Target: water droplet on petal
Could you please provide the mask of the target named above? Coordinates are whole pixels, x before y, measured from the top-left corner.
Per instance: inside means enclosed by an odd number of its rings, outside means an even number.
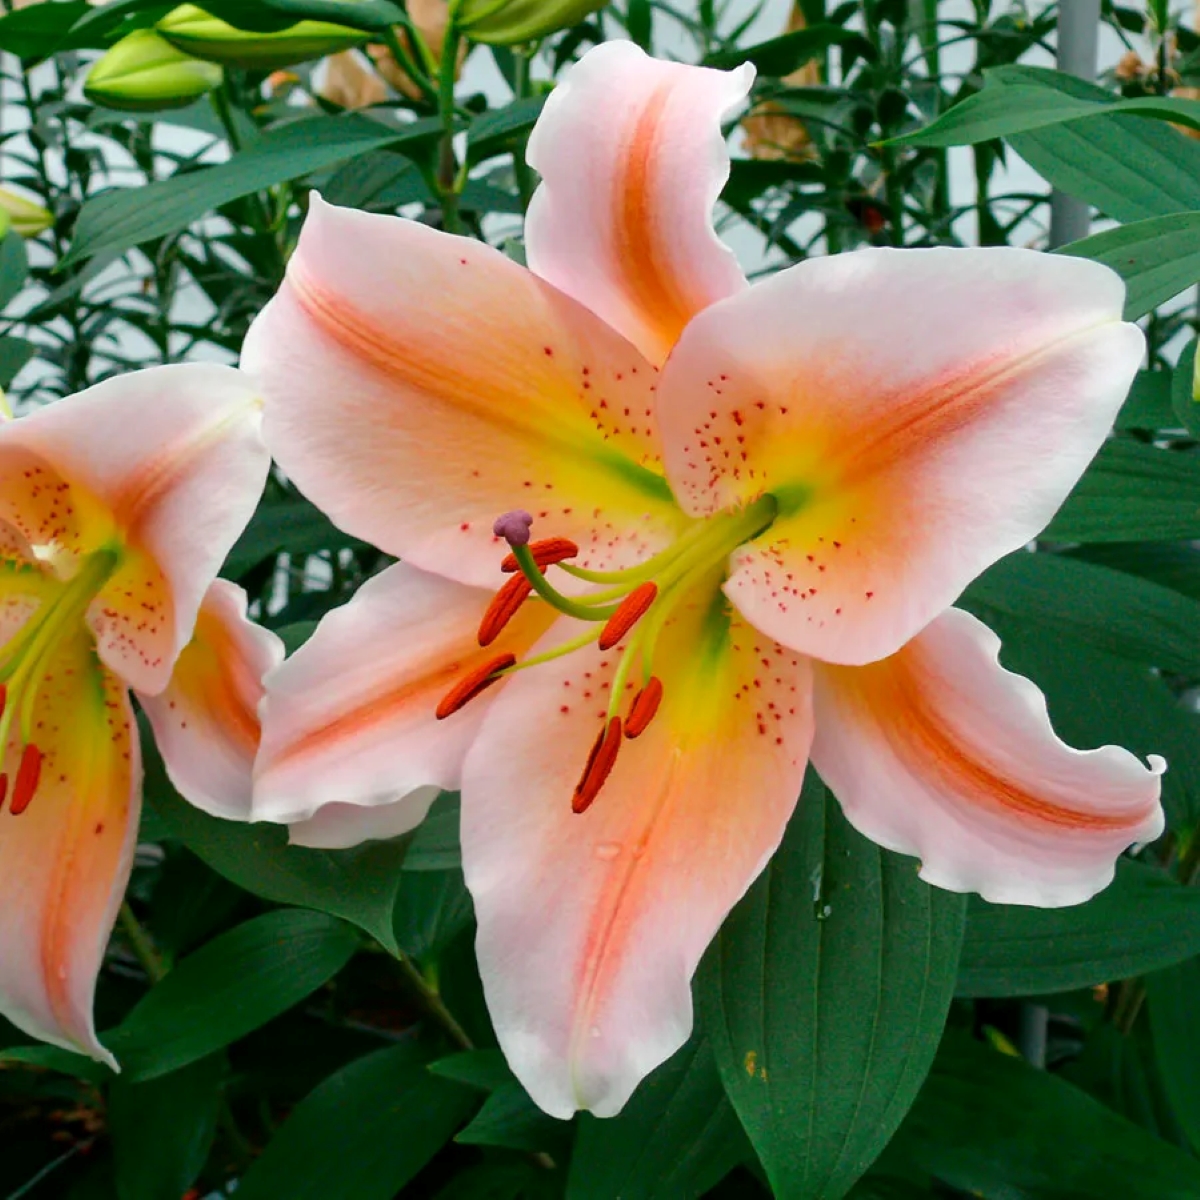
[[[593,1025],[590,1030],[590,1034],[592,1038],[599,1038],[601,1035],[601,1031],[599,1026]]]
[[[610,861],[616,858],[620,853],[622,848],[620,843],[616,842],[601,842],[596,845],[595,850],[596,857],[604,861]]]

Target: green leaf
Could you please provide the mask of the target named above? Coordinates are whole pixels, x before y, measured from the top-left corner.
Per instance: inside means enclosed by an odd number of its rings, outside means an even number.
[[[101,1038],[121,1063],[124,1078],[132,1082],[155,1078],[196,1061],[248,1034],[300,1002],[340,971],[359,946],[359,937],[350,926],[328,914],[285,908],[250,920],[223,934],[182,960],[134,1006],[121,1025]]]
[[[236,578],[265,560],[285,550],[300,557],[326,550],[363,547],[367,544],[339,530],[320,509],[301,496],[282,501],[269,501],[261,504],[231,551],[222,570],[226,574]]]
[[[214,1055],[151,1081],[133,1082],[120,1075],[113,1083],[108,1093],[107,1124],[113,1146],[117,1194],[120,1200],[178,1200],[198,1178],[211,1149],[221,1103],[225,1064],[223,1056]]]
[[[697,996],[724,1086],[778,1194],[799,1200],[842,1197],[884,1146],[911,1103],[936,1049],[953,989],[964,911],[963,897],[921,883],[913,862],[884,851],[855,832],[811,772],[780,850],[727,921],[701,967]]]
[[[897,1139],[897,1148],[947,1184],[987,1200],[1118,1197],[1124,1200],[1194,1200],[1200,1193],[1200,1163],[1107,1109],[1078,1088],[956,1033],[946,1037],[927,1081]]]
[[[956,989],[958,995],[997,997],[1045,994],[1078,989],[1167,967],[1200,953],[1200,889],[1182,887],[1159,869],[1128,860],[1118,862],[1115,883],[1085,904],[1061,909],[1040,909],[1024,906],[992,905],[971,896]]]
[[[1184,542],[1127,542],[1083,546],[1071,551],[1071,555],[1145,578],[1200,600],[1200,550]]]
[[[657,1200],[661,1197],[683,1200],[701,1196],[752,1153],[723,1089],[708,1043],[698,1035],[641,1084],[628,1104],[616,1117],[600,1120],[586,1113],[581,1117],[568,1179],[567,1200]]]
[[[393,919],[406,843],[404,838],[368,843],[354,849],[337,851],[316,850],[288,845],[286,827],[266,823],[248,824],[213,818],[182,800],[161,777],[161,763],[156,755],[147,755],[147,798],[170,832],[214,870],[242,888],[276,902],[307,907],[342,918],[361,928],[393,954],[397,952]]]
[[[1160,119],[1200,129],[1200,101],[1167,97],[1141,97],[1129,100],[1112,98],[1105,104],[1068,95],[1054,89],[1021,84],[1012,84],[1004,87],[987,87],[956,104],[923,128],[892,139],[888,144],[935,148],[969,145],[1079,119],[1113,114]]]
[[[240,29],[255,32],[271,32],[286,28],[301,20],[325,21],[371,31],[381,31],[404,20],[403,9],[388,0],[205,0],[205,11]],[[77,22],[72,31],[73,35],[89,34],[94,37],[109,33],[123,19],[135,14],[162,7],[161,0],[117,0],[100,10],[93,10]]]
[[[535,96],[521,99],[501,108],[489,110],[476,118],[468,128],[468,156],[470,162],[477,163],[502,152],[513,149],[515,143],[532,129],[541,113],[546,100],[546,96]]]
[[[1043,535],[1055,541],[1108,542],[1200,538],[1200,458],[1143,443],[1117,439],[1106,443]]]
[[[1180,424],[1192,437],[1200,439],[1200,402],[1195,395],[1195,360],[1198,342],[1192,341],[1183,350],[1172,375],[1171,402],[1172,409]]]
[[[877,57],[875,47],[861,34],[834,24],[820,24],[796,30],[748,47],[740,47],[711,54],[704,61],[703,65],[724,70],[734,69],[746,62],[753,63],[760,75],[776,77],[786,76],[835,45],[840,46],[856,55],[872,61]]]
[[[435,801],[425,819],[417,830],[403,864],[405,871],[443,871],[461,866],[461,849],[459,840],[460,802],[458,793],[443,793]]]
[[[458,1172],[448,1184],[436,1193],[433,1200],[562,1200],[561,1184],[558,1174],[531,1160],[514,1161],[510,1155],[500,1153],[494,1160],[468,1167]]]
[[[111,1073],[105,1065],[85,1056],[60,1047],[38,1043],[38,1044],[7,1047],[0,1051],[0,1063],[20,1064],[70,1075],[98,1085],[111,1077]]]
[[[0,339],[0,388],[8,388],[18,373],[33,358],[36,348],[32,342],[16,336],[7,336]]]
[[[1200,603],[1168,588],[1128,574],[1061,555],[1017,552],[997,562],[969,586],[964,598],[968,607],[986,606],[1073,636],[1110,653],[1186,674],[1197,673],[1200,666]]]
[[[66,33],[79,18],[87,15],[92,9],[86,0],[67,0],[67,2],[41,3],[11,12],[0,18],[0,49],[23,59],[41,59],[54,52],[63,42]]]
[[[1124,315],[1127,320],[1136,320],[1200,280],[1200,213],[1180,213],[1138,221],[1096,234],[1064,246],[1055,252],[1102,262],[1121,275],[1127,286]]]
[[[396,941],[407,955],[421,960],[436,956],[454,937],[469,925],[473,917],[473,905],[460,867],[444,871],[426,871],[402,872],[397,893],[394,923]]]
[[[501,1051],[494,1049],[474,1049],[453,1054],[430,1063],[428,1070],[440,1077],[486,1092],[491,1092],[516,1081]]]
[[[440,133],[440,122],[430,117],[394,129],[363,116],[351,116],[302,118],[266,132],[261,139],[225,162],[140,187],[107,191],[87,201],[80,211],[72,244],[59,267],[65,267],[104,251],[123,252],[151,239],[183,230],[215,209],[264,188],[319,171],[364,153],[385,148],[417,154],[429,147]]]
[[[1172,410],[1172,387],[1173,373],[1165,370],[1140,370],[1116,419],[1115,425],[1118,430],[1156,430],[1175,427],[1176,418]]]
[[[391,1200],[426,1164],[449,1139],[476,1101],[470,1091],[428,1073],[423,1050],[414,1043],[403,1043],[363,1057],[324,1080],[295,1109],[262,1154],[239,1181],[237,1200]]]
[[[23,239],[16,231],[10,229],[0,240],[0,310],[4,309],[10,301],[18,295],[24,285],[28,272],[28,262]]]
[[[1198,1020],[1197,999],[1200,995],[1200,958],[1193,957],[1173,967],[1154,972],[1146,977],[1147,1007],[1155,1061],[1163,1088],[1169,1099],[1172,1111],[1193,1150],[1200,1153],[1200,1041],[1197,1037]]]
[[[570,1123],[550,1117],[538,1108],[519,1083],[514,1081],[504,1084],[489,1095],[472,1121],[454,1139],[461,1144],[498,1147],[531,1152],[557,1151],[571,1129]]]
[[[1093,204],[1117,220],[1127,222],[1184,211],[1200,210],[1200,142],[1183,137],[1169,126],[1134,117],[1099,116],[1016,135],[1009,139],[1013,149],[1053,186]],[[1047,69],[1015,65],[987,71],[987,87],[1028,84],[1053,87],[1075,97],[1107,104],[1113,93],[1085,81]]]

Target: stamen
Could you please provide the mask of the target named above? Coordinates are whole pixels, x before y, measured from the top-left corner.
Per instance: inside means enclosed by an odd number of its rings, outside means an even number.
[[[622,723],[620,717],[613,717],[604,726],[592,748],[583,772],[572,797],[572,811],[576,814],[582,814],[591,806],[614,766],[622,739]]]
[[[629,739],[635,739],[643,733],[657,713],[663,694],[663,685],[658,678],[652,676],[644,688],[639,691],[632,702],[624,727],[624,736]]]
[[[619,605],[602,630],[598,644],[601,650],[607,650],[618,644],[652,605],[658,593],[658,585],[651,580],[639,585],[631,591]]]
[[[504,538],[512,547],[528,545],[530,538],[530,532],[534,517],[527,510],[513,510],[503,514],[494,521],[493,528],[494,536]]]
[[[435,716],[440,720],[447,718],[461,709],[470,701],[499,680],[501,672],[515,665],[517,657],[511,653],[506,653],[486,662],[460,679],[443,698],[436,707]]]
[[[0,773],[0,808],[2,808],[5,799],[7,795],[8,785],[8,777],[7,773]]]
[[[579,551],[578,545],[565,537],[550,537],[529,544],[529,551],[538,567],[544,570],[548,566],[555,565],[578,555]],[[521,569],[515,554],[510,553],[502,560],[501,571],[510,574]]]
[[[22,814],[28,807],[34,796],[40,777],[43,755],[36,745],[31,743],[24,746],[13,790],[10,812],[15,816]]]
[[[533,591],[532,586],[522,574],[507,581],[499,590],[489,605],[481,621],[478,632],[478,641],[480,646],[486,647],[496,639]]]

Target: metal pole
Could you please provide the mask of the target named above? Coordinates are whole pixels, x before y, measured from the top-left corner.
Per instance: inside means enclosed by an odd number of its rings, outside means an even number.
[[[1100,19],[1100,0],[1060,0],[1057,19],[1057,65],[1060,70],[1089,81],[1095,80],[1097,69],[1098,34]],[[1090,230],[1090,207],[1086,202],[1066,195],[1056,189],[1051,194],[1050,245],[1056,247],[1086,236]]]

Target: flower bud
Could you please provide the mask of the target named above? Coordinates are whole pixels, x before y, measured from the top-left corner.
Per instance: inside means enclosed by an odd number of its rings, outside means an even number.
[[[131,111],[148,111],[184,107],[222,83],[223,70],[215,64],[200,61],[180,51],[149,30],[137,30],[118,41],[94,64],[85,81],[84,93],[94,103],[116,109]]]
[[[35,237],[53,224],[54,217],[47,209],[9,189],[0,187],[0,236],[10,228],[25,238]]]
[[[201,59],[242,68],[272,70],[332,54],[364,43],[370,36],[367,32],[336,24],[306,20],[274,32],[257,32],[239,29],[218,18],[213,17],[196,5],[184,4],[173,10],[158,22],[156,28],[159,34],[180,50]]]
[[[496,45],[512,45],[538,39],[577,24],[587,16],[605,6],[606,0],[462,0],[455,11],[456,25],[472,40]]]

